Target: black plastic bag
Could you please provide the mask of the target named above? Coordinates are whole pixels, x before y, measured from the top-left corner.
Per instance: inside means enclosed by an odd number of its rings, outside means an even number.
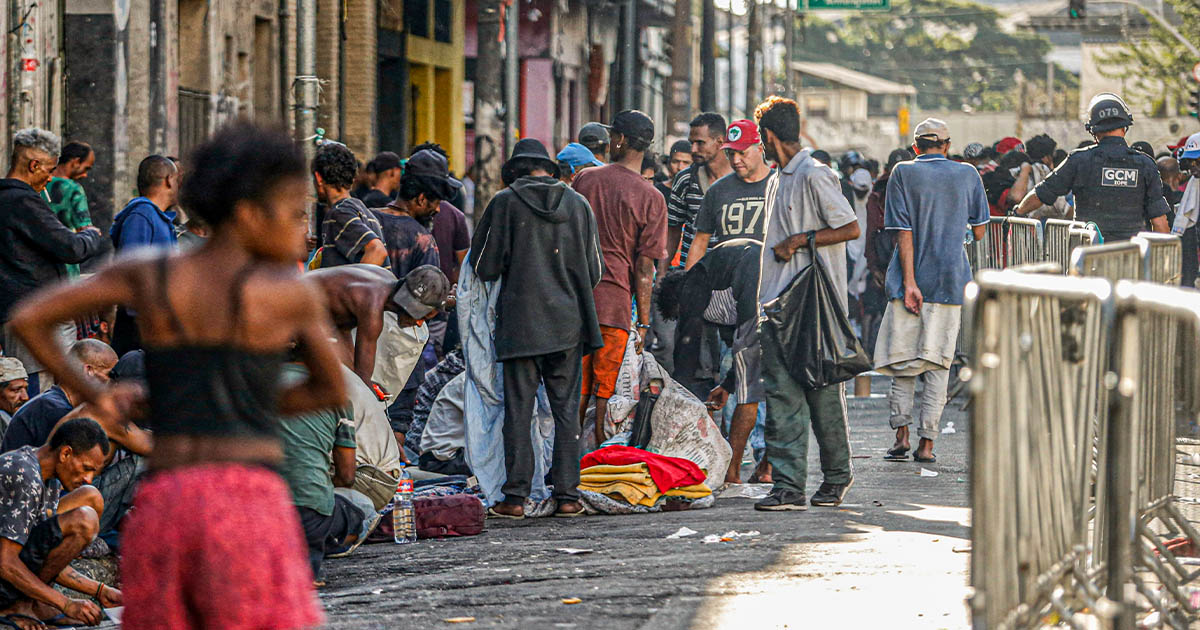
[[[817,389],[849,380],[858,374],[871,370],[872,365],[855,334],[827,271],[814,246],[810,244],[809,251],[812,263],[798,274],[778,296],[763,307],[765,317],[761,332],[775,342],[780,349],[790,375],[808,390]]]
[[[654,379],[642,389],[635,410],[635,416],[628,445],[640,449],[646,449],[652,438],[652,427],[651,420],[654,407],[661,393],[662,384],[660,379]]]

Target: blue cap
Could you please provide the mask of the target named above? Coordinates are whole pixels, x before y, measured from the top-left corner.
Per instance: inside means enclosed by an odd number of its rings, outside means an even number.
[[[556,155],[557,161],[564,162],[571,166],[573,173],[580,167],[588,165],[595,166],[604,166],[604,163],[597,159],[589,149],[580,143],[569,143]]]
[[[1193,159],[1200,158],[1200,133],[1196,133],[1189,136],[1182,149],[1181,156],[1180,154],[1181,159]]]

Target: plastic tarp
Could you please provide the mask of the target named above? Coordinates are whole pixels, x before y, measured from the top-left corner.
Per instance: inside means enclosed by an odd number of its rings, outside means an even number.
[[[467,374],[463,398],[466,445],[465,454],[467,463],[478,480],[489,506],[499,502],[504,498],[501,488],[506,480],[502,431],[504,419],[502,365],[496,361],[494,338],[497,305],[500,282],[483,282],[478,279],[470,264],[463,264],[457,290],[457,310]],[[530,501],[541,502],[551,495],[543,481],[551,465],[554,424],[544,387],[539,387],[531,431],[534,448],[534,469]]]
[[[429,337],[428,326],[424,322],[417,327],[400,327],[397,314],[385,311],[383,329],[377,342],[376,362],[371,379],[381,385],[385,391],[394,396],[402,391],[423,352]]]
[[[662,380],[662,390],[651,416],[652,437],[645,450],[662,455],[687,459],[697,464],[708,475],[704,484],[714,491],[722,485],[732,454],[731,448],[716,423],[712,420],[704,403],[680,384],[672,379],[650,352],[636,353],[635,336],[631,335],[618,377],[614,396],[610,398],[608,408],[609,415],[605,423],[606,436],[612,436],[631,428],[641,388],[654,380]]]

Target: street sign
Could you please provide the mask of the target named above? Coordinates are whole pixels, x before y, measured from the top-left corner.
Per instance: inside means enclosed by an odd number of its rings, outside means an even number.
[[[850,11],[886,11],[890,9],[890,0],[801,0],[801,6],[803,10],[827,10]]]
[[[1192,72],[1192,76],[1196,81],[1200,82],[1200,63],[1197,63],[1193,68]]]

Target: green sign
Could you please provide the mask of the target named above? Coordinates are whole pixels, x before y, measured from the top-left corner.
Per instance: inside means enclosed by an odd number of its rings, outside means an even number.
[[[800,3],[802,10],[826,10],[849,11],[886,11],[890,9],[890,0],[801,0]]]

